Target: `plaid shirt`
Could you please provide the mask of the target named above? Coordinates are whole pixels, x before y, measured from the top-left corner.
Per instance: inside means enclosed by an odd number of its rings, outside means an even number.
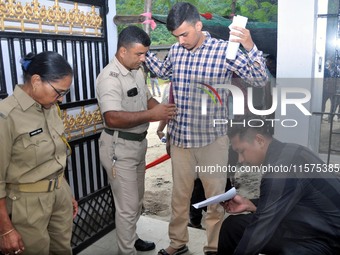
[[[226,50],[228,45],[227,41],[212,38],[208,32],[203,32],[206,38],[202,45],[193,51],[188,50],[176,43],[170,49],[167,57],[164,61],[160,61],[153,53],[148,52],[146,62],[149,69],[156,73],[158,77],[165,79],[172,76],[172,89],[175,103],[177,107],[177,114],[175,119],[169,122],[168,127],[171,143],[179,147],[188,148],[195,148],[204,146],[213,142],[219,137],[227,134],[227,124],[222,124],[214,125],[214,121],[227,122],[228,118],[228,91],[225,89],[216,89],[221,99],[222,103],[216,100],[210,89],[203,84],[209,85],[213,87],[218,84],[230,84],[232,72],[234,72],[247,82],[253,86],[264,86],[267,79],[264,59],[261,51],[259,51],[255,45],[251,51],[246,54],[239,50],[238,54],[235,60],[230,60],[226,59]],[[212,95],[207,97],[206,115],[202,114],[202,98],[205,95]],[[257,62],[256,66],[253,62]]]

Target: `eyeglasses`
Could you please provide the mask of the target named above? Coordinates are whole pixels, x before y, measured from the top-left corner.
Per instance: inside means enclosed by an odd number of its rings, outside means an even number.
[[[54,90],[58,95],[57,98],[60,98],[64,96],[70,92],[70,89],[68,89],[64,91],[61,91],[63,92],[57,90],[48,80],[47,82]]]

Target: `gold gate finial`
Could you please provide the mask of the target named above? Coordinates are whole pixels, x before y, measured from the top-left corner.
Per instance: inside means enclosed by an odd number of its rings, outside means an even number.
[[[59,3],[59,0],[54,0],[54,4],[50,6],[47,6],[40,4],[39,0],[32,0],[32,2],[27,2],[24,6],[21,1],[9,0],[0,0],[0,29],[3,31],[11,31],[32,32],[47,33],[70,34],[78,34],[86,36],[102,36],[102,19],[99,13],[99,10],[94,6],[89,5],[92,9],[85,13],[79,7],[78,3],[74,1],[74,4],[65,5],[67,9],[62,7]]]

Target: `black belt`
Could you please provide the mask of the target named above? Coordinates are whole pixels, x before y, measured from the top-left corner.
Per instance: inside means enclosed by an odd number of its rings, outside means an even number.
[[[137,141],[141,142],[142,141],[146,138],[147,132],[147,131],[144,132],[140,134],[128,132],[121,131],[117,131],[118,133],[118,137],[123,139],[133,141]],[[107,134],[112,135],[113,135],[116,130],[113,130],[105,128],[104,130]]]

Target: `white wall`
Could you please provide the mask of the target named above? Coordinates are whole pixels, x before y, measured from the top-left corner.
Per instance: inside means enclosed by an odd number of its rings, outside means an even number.
[[[315,42],[316,26],[317,0],[278,0],[278,44],[277,67],[277,76],[278,80],[277,87],[279,90],[283,87],[302,87],[313,93],[314,87],[314,78],[315,54]],[[315,150],[314,142],[309,142],[310,130],[311,123],[314,123],[314,117],[305,116],[298,108],[292,105],[287,107],[287,116],[281,115],[281,108],[276,111],[276,118],[281,120],[286,119],[295,119],[298,123],[297,127],[291,128],[284,127],[277,122],[275,126],[275,137],[280,140],[287,142],[292,142],[304,145],[310,147]],[[313,100],[303,105],[311,112],[316,111],[318,106],[314,105]]]

